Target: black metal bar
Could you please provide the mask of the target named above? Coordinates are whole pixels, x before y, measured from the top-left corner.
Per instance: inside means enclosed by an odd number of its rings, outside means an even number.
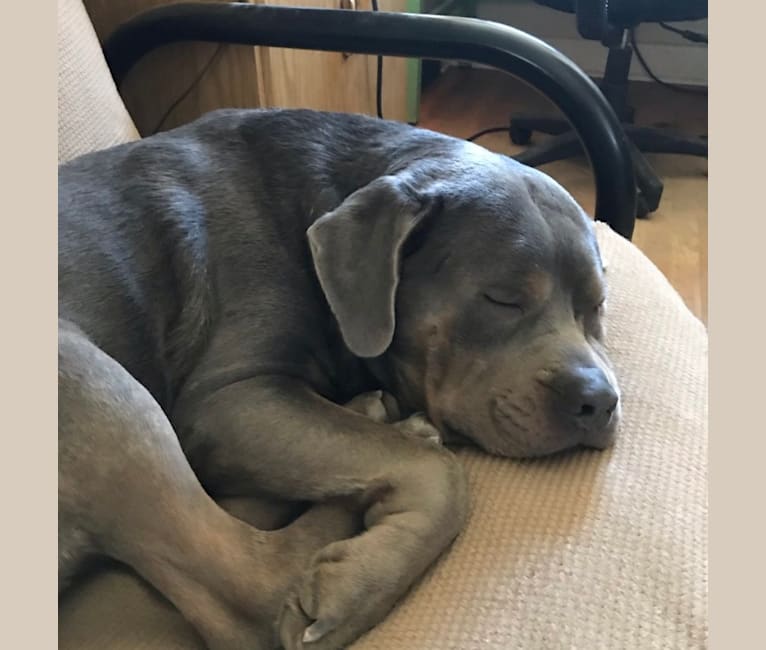
[[[178,41],[203,41],[434,59],[467,61],[495,67],[524,81],[539,90],[560,108],[580,138],[594,171],[596,188],[596,218],[610,224],[613,229],[627,238],[632,236],[635,221],[636,191],[630,154],[620,122],[596,86],[573,62],[535,37],[510,27],[486,21],[468,18],[397,13],[279,7],[234,3],[181,3],[150,10],[121,25],[105,43],[104,50],[108,64],[118,85],[138,59],[159,46]]]

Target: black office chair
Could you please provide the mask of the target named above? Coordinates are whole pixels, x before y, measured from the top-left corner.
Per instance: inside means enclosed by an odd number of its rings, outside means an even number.
[[[622,122],[630,142],[638,189],[637,216],[644,217],[658,208],[664,185],[641,152],[683,154],[707,157],[707,137],[695,137],[664,129],[634,126],[633,121],[634,111],[628,102],[628,76],[633,52],[629,38],[632,29],[641,23],[695,20],[707,17],[707,0],[534,0],[539,4],[576,15],[579,35],[590,40],[598,40],[608,48],[606,67],[600,88]],[[524,115],[516,115],[511,118],[510,133],[513,143],[523,145],[529,144],[533,132],[537,131],[555,136],[538,145],[530,147],[514,158],[532,166],[537,166],[577,155],[583,150],[566,120]]]

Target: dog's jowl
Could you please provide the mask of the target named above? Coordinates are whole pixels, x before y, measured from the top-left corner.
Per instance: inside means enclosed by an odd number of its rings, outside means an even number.
[[[105,556],[126,563],[175,605],[211,648],[342,648],[376,624],[461,531],[467,515],[467,486],[450,442],[473,443],[494,454],[512,457],[543,455],[581,445],[600,448],[610,445],[619,416],[619,390],[600,341],[605,290],[603,271],[590,221],[570,196],[546,175],[470,143],[404,125],[359,116],[300,111],[225,110],[173,131],[78,158],[59,169],[59,588],[72,582],[89,559]]]

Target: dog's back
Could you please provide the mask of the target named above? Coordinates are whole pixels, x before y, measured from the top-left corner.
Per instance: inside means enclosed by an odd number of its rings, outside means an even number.
[[[439,147],[450,146],[448,137],[362,116],[303,111],[225,110],[213,112],[191,124],[154,137],[83,156],[59,168],[59,316],[76,324],[98,345],[124,365],[163,405],[168,403],[179,381],[189,370],[216,315],[217,295],[247,283],[248,300],[286,289],[306,296],[316,292],[304,234],[311,221],[365,183]],[[219,269],[211,260],[228,259]]]

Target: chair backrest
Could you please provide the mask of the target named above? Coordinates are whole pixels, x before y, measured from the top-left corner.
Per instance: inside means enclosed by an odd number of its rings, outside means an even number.
[[[121,99],[108,69],[95,31],[81,0],[58,0],[58,155],[60,164],[79,155],[139,138],[136,128]]]
[[[635,26],[641,23],[686,21],[704,19],[708,14],[708,0],[702,0],[578,0],[578,4],[591,4],[595,2],[604,5],[608,5],[608,21],[615,26],[627,28]]]
[[[643,22],[667,22],[697,20],[707,17],[708,0],[534,0],[538,4],[543,5],[557,10],[576,14],[578,32],[583,38],[602,41],[607,45],[616,38],[619,42],[622,30],[634,27]]]

